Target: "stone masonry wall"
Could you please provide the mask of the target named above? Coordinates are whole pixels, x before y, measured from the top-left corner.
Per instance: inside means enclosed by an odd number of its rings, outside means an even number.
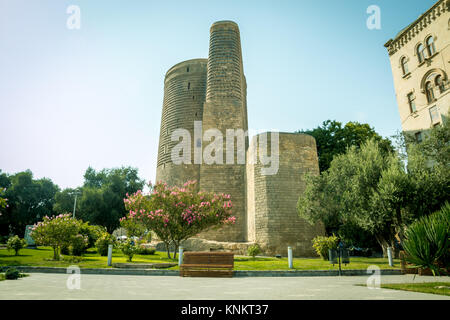
[[[247,165],[248,193],[248,226],[255,229],[249,229],[249,240],[254,241],[260,245],[266,255],[280,254],[286,257],[288,245],[293,247],[294,256],[315,256],[311,241],[315,236],[324,234],[324,227],[320,223],[313,226],[299,217],[296,208],[298,198],[305,188],[304,174],[308,173],[319,174],[317,151],[314,137],[303,134],[279,133],[279,166],[278,173],[274,175],[261,175],[261,162]],[[271,134],[267,135],[269,151],[271,147]]]

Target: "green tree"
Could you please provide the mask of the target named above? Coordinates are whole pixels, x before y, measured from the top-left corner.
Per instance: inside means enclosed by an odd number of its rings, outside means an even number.
[[[17,173],[13,175],[1,175],[0,182],[4,185],[0,187],[6,187],[5,196],[8,200],[8,207],[2,210],[2,214],[0,218],[0,232],[5,235],[8,234],[16,234],[23,237],[25,230],[25,226],[34,224],[47,214],[52,214],[55,194],[60,189],[51,180],[46,178],[38,179],[34,179],[31,170]]]
[[[326,224],[341,226],[349,224],[355,225],[374,236],[385,252],[388,245],[394,247],[395,235],[403,230],[410,217],[404,207],[410,197],[410,183],[400,159],[394,154],[383,152],[380,148],[380,143],[375,140],[371,139],[358,148],[354,146],[350,147],[345,154],[339,155],[334,158],[329,169],[319,176],[308,178],[305,193],[299,198],[298,207],[300,216],[313,223],[322,220]]]
[[[320,172],[326,171],[329,168],[334,156],[345,153],[348,147],[354,146],[359,147],[366,141],[370,139],[374,139],[379,142],[380,147],[383,151],[392,152],[393,148],[389,139],[382,138],[374,129],[367,124],[363,124],[356,122],[349,122],[343,126],[341,122],[329,120],[323,122],[322,126],[309,130],[305,130],[297,131],[313,136],[316,140],[319,162],[319,166]]]
[[[441,125],[429,129],[426,133],[423,141],[419,143],[414,136],[408,133],[402,133],[395,136],[396,142],[396,148],[400,156],[406,167],[407,172],[410,179],[412,194],[409,200],[408,206],[408,210],[417,218],[427,215],[439,210],[449,197],[450,191],[450,121],[447,120]]]
[[[123,200],[127,194],[132,194],[142,189],[144,185],[144,181],[138,178],[138,169],[127,167],[106,169],[96,172],[93,168],[89,167],[84,175],[85,181],[81,191],[82,194],[77,205],[77,216],[90,223],[106,227],[108,232],[111,233],[119,226],[119,219],[126,215],[125,207]]]
[[[70,212],[74,213],[73,212],[75,201],[75,197],[76,195],[80,196],[82,193],[82,189],[80,188],[73,189],[71,188],[66,188],[65,190],[59,191],[55,194],[55,201],[53,207],[53,211],[57,214],[65,213]],[[79,211],[79,203],[77,199],[77,202],[76,211]]]
[[[32,229],[31,236],[38,245],[47,245],[52,247],[54,252],[53,259],[58,261],[60,257],[60,251],[62,247],[69,247],[72,243],[74,239],[79,233],[82,222],[79,220],[72,218],[71,214],[62,214],[55,217],[44,216],[43,220],[34,225]]]

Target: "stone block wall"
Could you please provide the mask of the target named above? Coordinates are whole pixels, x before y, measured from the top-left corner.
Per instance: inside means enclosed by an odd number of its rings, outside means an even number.
[[[247,204],[249,233],[249,240],[254,241],[260,245],[266,255],[280,254],[286,257],[288,245],[292,247],[295,256],[316,256],[311,241],[315,236],[324,234],[324,227],[320,223],[313,226],[298,216],[296,206],[299,197],[305,189],[305,174],[319,174],[317,153],[315,139],[311,136],[303,134],[279,133],[279,168],[277,174],[271,175],[261,175],[262,164],[259,160],[259,152],[257,164],[247,164],[247,193],[248,197]],[[271,135],[267,134],[268,150],[271,150]],[[254,139],[262,137],[257,135]]]

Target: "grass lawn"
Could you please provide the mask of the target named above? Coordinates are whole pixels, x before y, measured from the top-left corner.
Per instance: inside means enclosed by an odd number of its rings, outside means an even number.
[[[36,249],[22,249],[19,256],[15,256],[14,253],[6,250],[0,250],[0,266],[35,266],[58,267],[67,267],[71,265],[77,265],[81,268],[111,268],[107,266],[107,257],[103,257],[98,254],[94,248],[89,249],[80,262],[68,261],[66,258],[59,261],[52,261],[53,251],[50,247],[39,247]],[[239,256],[235,256],[235,270],[288,270],[288,258],[258,257],[254,259],[250,257]],[[325,261],[320,258],[295,258],[293,263],[296,270],[338,270],[338,265],[332,265],[327,261]],[[382,269],[393,269],[389,266],[387,258],[378,258],[350,257],[350,264],[346,266],[342,266],[342,270],[355,269],[365,269],[374,264]],[[153,263],[178,262],[178,259],[168,259],[166,252],[157,252],[153,255],[138,255],[134,256],[132,261],[135,263]],[[127,259],[119,250],[113,250],[112,263],[125,263]],[[394,268],[399,268],[400,264],[400,260],[394,260],[395,265]],[[178,266],[169,269],[176,270]]]
[[[428,293],[442,295],[450,296],[450,283],[446,282],[430,282],[426,283],[422,283],[402,284],[385,284],[381,285],[382,288],[398,290],[411,291],[415,292]]]

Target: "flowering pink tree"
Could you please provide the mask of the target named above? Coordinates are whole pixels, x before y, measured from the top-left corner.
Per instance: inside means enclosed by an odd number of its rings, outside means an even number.
[[[188,181],[181,187],[169,187],[164,183],[158,183],[154,186],[150,185],[151,189],[150,193],[146,195],[139,191],[135,194],[129,195],[124,200],[126,208],[129,212],[127,216],[121,219],[121,223],[127,222],[131,222],[145,226],[148,230],[152,230],[165,245],[167,250],[168,257],[171,258],[169,248],[171,243],[175,246],[174,258],[181,242],[203,231],[212,228],[227,224],[234,224],[236,219],[232,214],[232,204],[230,199],[230,195],[220,194],[221,195],[202,191],[198,192],[198,187],[196,181]]]
[[[69,246],[73,239],[78,235],[81,225],[81,221],[73,218],[71,214],[61,214],[55,217],[44,216],[43,221],[36,223],[32,228],[31,236],[37,244],[52,246],[54,253],[53,260],[59,260],[60,255],[60,251],[63,246]]]

